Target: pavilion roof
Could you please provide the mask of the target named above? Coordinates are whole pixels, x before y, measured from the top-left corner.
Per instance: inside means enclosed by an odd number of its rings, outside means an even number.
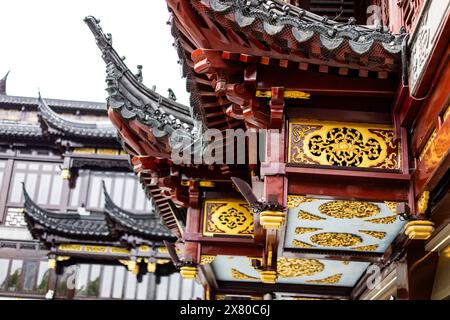
[[[96,242],[119,242],[124,235],[133,235],[148,241],[175,240],[174,236],[162,225],[159,218],[154,213],[144,214],[136,214],[122,209],[115,205],[108,194],[104,191],[106,200],[104,212],[86,215],[81,215],[73,213],[58,213],[50,211],[41,207],[32,200],[24,187],[24,211],[30,230],[34,236],[44,241],[48,241],[53,236],[60,237],[65,242],[73,240],[92,240]]]
[[[53,99],[45,99],[46,103],[51,107],[60,111],[82,111],[91,112],[95,111],[100,112],[106,114],[106,104],[97,102],[77,101],[73,100]],[[23,106],[29,106],[37,108],[39,104],[39,98],[33,97],[28,97],[7,95],[6,94],[0,94],[0,104],[16,105]]]
[[[103,123],[95,122],[81,121],[69,119],[57,113],[50,108],[46,101],[39,96],[38,101],[38,105],[39,115],[44,123],[49,127],[57,131],[57,134],[65,136],[102,139],[115,139],[117,135],[116,130],[109,121]]]

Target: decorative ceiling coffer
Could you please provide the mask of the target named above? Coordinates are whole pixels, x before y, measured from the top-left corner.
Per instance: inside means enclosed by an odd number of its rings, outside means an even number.
[[[244,200],[236,199],[216,199],[212,200],[206,200],[204,204],[203,221],[203,234],[206,236],[215,236],[219,235],[228,236],[253,236],[253,214],[248,203]]]
[[[325,122],[302,120],[291,120],[289,124],[289,153],[288,162],[294,164],[336,166],[400,170],[400,143],[394,140],[394,131],[392,127],[386,126],[337,122]]]

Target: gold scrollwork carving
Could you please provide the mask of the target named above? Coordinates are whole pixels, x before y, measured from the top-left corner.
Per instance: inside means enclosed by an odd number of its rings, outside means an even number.
[[[315,221],[322,220],[326,220],[326,219],[316,215],[310,213],[303,210],[299,210],[298,215],[298,219],[305,220],[310,220]]]
[[[299,235],[307,233],[314,232],[319,230],[323,230],[320,228],[309,228],[301,227],[297,227],[295,230],[295,234]]]
[[[306,276],[311,276],[321,272],[324,270],[324,264],[323,264],[317,260],[311,259],[306,259],[286,258],[282,257],[277,259],[277,267],[278,275],[283,278],[292,278]]]
[[[424,191],[420,196],[417,202],[417,209],[419,214],[425,214],[426,211],[428,207],[429,195],[430,194],[429,191]]]
[[[317,164],[329,166],[338,166],[372,168],[376,168],[399,169],[399,145],[395,141],[395,136],[392,128],[387,127],[377,128],[371,125],[344,123],[339,123],[291,121],[289,128],[289,162],[305,164]]]
[[[58,247],[59,250],[62,251],[82,251],[83,248],[82,245],[74,244],[60,244]]]
[[[328,232],[326,233],[322,233],[316,234],[310,237],[310,241],[318,245],[326,247],[348,247],[357,245],[363,242],[362,238],[356,235],[351,234],[347,233],[342,233]]]
[[[319,213],[335,218],[344,219],[361,218],[365,218],[370,217],[376,215],[380,212],[380,208],[375,204],[369,202],[351,201],[333,201],[327,202],[319,206]]]
[[[386,206],[390,209],[392,213],[397,214],[397,205],[400,203],[398,202],[386,201],[384,202]]]
[[[86,252],[88,252],[103,253],[107,252],[107,247],[105,246],[86,246],[85,248]]]
[[[359,230],[359,232],[366,234],[378,239],[382,239],[386,236],[386,232],[377,231],[365,230]]]
[[[301,248],[311,248],[316,246],[297,240],[298,239],[294,239],[292,242],[292,244],[294,247]]]
[[[214,261],[215,257],[214,255],[201,255],[200,264],[203,265],[212,263]]]
[[[131,251],[125,248],[115,247],[111,247],[110,250],[111,253],[118,254],[129,254],[130,252]]]
[[[250,209],[249,204],[240,200],[205,200],[204,215],[204,227],[203,234],[209,236],[216,234],[253,236],[253,214]]]
[[[339,273],[325,278],[324,279],[312,280],[305,281],[308,283],[321,284],[335,284],[339,282],[342,276],[342,273]]]
[[[231,275],[233,279],[238,280],[259,280],[259,278],[247,275],[247,274],[241,272],[234,268],[231,268]]]
[[[376,224],[390,224],[394,223],[397,219],[397,216],[387,216],[389,217],[378,218],[365,220],[365,221]]]
[[[299,206],[301,204],[307,202],[312,202],[316,200],[317,199],[306,197],[307,196],[295,195],[288,195],[287,200],[287,208],[295,208]]]
[[[369,245],[365,246],[354,247],[351,249],[358,251],[376,251],[378,249],[378,245]]]

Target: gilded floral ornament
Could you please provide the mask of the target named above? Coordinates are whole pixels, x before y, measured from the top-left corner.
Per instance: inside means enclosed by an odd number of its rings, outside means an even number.
[[[232,268],[231,271],[231,275],[233,279],[238,280],[259,280],[259,278],[247,275],[247,274],[241,272],[234,268]]]
[[[253,214],[250,209],[248,203],[240,200],[205,200],[204,219],[205,219],[204,228],[204,235],[211,236],[215,234],[240,235],[253,236]]]
[[[362,243],[362,238],[356,235],[351,234],[347,233],[341,233],[329,232],[327,233],[322,233],[316,234],[310,237],[310,241],[318,245],[326,247],[348,247],[357,245]]]
[[[397,216],[387,216],[389,217],[385,217],[372,219],[365,220],[365,221],[376,224],[390,224],[394,223],[397,219]]]
[[[283,258],[278,258],[277,263],[277,267],[278,275],[283,278],[292,278],[306,276],[311,276],[321,272],[324,270],[324,264],[323,264],[317,260],[309,259],[305,259],[287,258],[281,257]]]
[[[214,261],[215,257],[214,255],[201,255],[200,264],[203,265],[212,263]]]
[[[295,208],[299,206],[299,205],[303,203],[316,201],[316,199],[307,197],[306,196],[296,195],[288,195],[287,200],[287,208]]]
[[[417,203],[417,209],[419,214],[425,214],[426,211],[428,207],[429,195],[429,191],[424,191],[420,196]]]
[[[351,201],[343,201],[339,200],[337,201],[333,201],[327,202],[319,206],[319,213],[335,218],[341,219],[364,218],[370,217],[380,213],[380,208],[375,204],[369,202]]]
[[[323,230],[320,228],[309,228],[301,227],[297,227],[295,230],[295,234],[299,235],[307,233],[314,232],[319,230]]]
[[[310,164],[316,164],[328,166],[338,166],[372,168],[399,169],[399,144],[395,143],[393,129],[388,127],[378,128],[369,124],[360,124],[321,122],[317,121],[313,122],[306,122],[298,120],[293,120],[289,126],[289,162],[293,163]]]
[[[384,202],[387,207],[393,212],[391,213],[397,214],[397,205],[400,203],[398,202],[386,201]]]
[[[299,210],[298,215],[298,219],[305,220],[319,221],[320,220],[326,220],[326,219],[316,215],[310,213],[303,210]]]
[[[375,231],[367,230],[359,230],[359,232],[366,234],[378,239],[382,239],[386,236],[386,232]]]
[[[365,246],[354,247],[351,249],[358,251],[376,251],[378,249],[378,245],[369,245]]]
[[[339,282],[342,276],[342,273],[339,273],[325,278],[324,279],[312,280],[305,281],[308,283],[321,284],[335,284]]]
[[[311,248],[316,246],[297,240],[298,239],[294,239],[292,242],[292,244],[294,247],[301,248]]]

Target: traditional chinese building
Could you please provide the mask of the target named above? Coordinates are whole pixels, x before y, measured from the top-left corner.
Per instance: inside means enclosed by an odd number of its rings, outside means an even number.
[[[116,132],[107,118],[106,104],[100,103],[11,96],[6,93],[7,76],[0,81],[0,294],[0,298],[65,299],[192,299],[203,297],[203,287],[191,280],[182,280],[170,259],[164,241],[173,242],[177,238],[162,225],[160,217],[155,214],[154,206],[129,168],[129,159],[117,141]],[[130,192],[126,197],[123,190]]]
[[[449,84],[448,73],[449,5],[447,1],[315,1],[167,0],[175,44],[191,96],[190,107],[159,96],[143,85],[141,79],[132,73],[112,46],[111,36],[104,33],[95,17],[87,17],[85,21],[93,33],[107,68],[108,114],[143,186],[155,202],[155,209],[178,240],[169,253],[184,278],[202,280],[208,299],[241,297],[302,299],[307,298],[338,299],[444,299],[450,296],[448,272],[450,235],[448,203],[449,199]],[[247,139],[243,162],[237,161],[238,146],[224,138],[214,140],[215,162],[194,162],[196,156],[211,152],[211,146],[201,139],[212,133],[226,136],[231,128],[259,131],[256,142]],[[194,154],[179,161],[178,154],[188,149]],[[231,144],[233,153],[217,151]],[[252,162],[258,152],[264,155]]]

